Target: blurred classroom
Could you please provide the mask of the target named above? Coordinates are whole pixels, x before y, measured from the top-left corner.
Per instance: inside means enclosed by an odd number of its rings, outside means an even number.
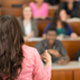
[[[20,24],[23,34],[24,40],[24,44],[28,45],[29,46],[34,47],[37,49],[41,56],[42,58],[42,53],[44,53],[46,49],[50,49],[49,50],[51,54],[51,49],[53,50],[53,53],[55,53],[52,61],[53,62],[52,67],[52,69],[51,80],[80,80],[80,45],[80,0],[0,0],[0,16],[8,15],[9,16],[15,16]],[[48,43],[45,41],[50,41],[51,40],[56,40],[55,44],[51,48]],[[54,32],[58,33],[57,34],[57,36],[55,33]],[[57,55],[57,53],[60,53],[60,56],[59,54]],[[53,32],[54,34],[53,36],[52,34]],[[55,57],[57,56],[57,58]],[[61,59],[60,57],[61,55]]]

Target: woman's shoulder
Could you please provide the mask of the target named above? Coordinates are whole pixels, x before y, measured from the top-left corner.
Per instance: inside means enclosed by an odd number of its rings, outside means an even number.
[[[23,54],[25,57],[30,56],[34,56],[35,55],[34,52],[35,54],[37,50],[35,48],[31,47],[28,46],[24,44],[25,45],[22,45]]]
[[[25,44],[22,45],[22,50],[30,51],[33,50],[37,50],[35,48],[28,46]]]

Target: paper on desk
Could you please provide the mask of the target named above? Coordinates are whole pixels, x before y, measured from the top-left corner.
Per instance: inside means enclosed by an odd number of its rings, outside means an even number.
[[[44,39],[41,37],[37,37],[39,38],[31,38],[27,41],[40,41]]]

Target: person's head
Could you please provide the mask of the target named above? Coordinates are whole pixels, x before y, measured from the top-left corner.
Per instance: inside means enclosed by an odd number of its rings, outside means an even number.
[[[58,22],[62,22],[60,23],[65,22],[66,22],[68,16],[67,15],[66,11],[63,9],[59,9],[61,10],[57,10],[54,15],[52,21],[52,25],[56,27],[57,27]]]
[[[60,16],[61,21],[66,21],[68,17],[68,16],[65,10],[63,9],[61,9],[59,13],[59,18]]]
[[[22,48],[23,43],[24,43],[21,29],[18,22],[15,17],[9,16],[1,16],[0,19],[0,80],[4,80],[2,78],[5,76],[6,76],[6,79],[5,80],[12,80],[18,76],[21,70],[21,64],[23,59]]]
[[[47,39],[49,44],[53,44],[57,37],[57,32],[56,27],[52,26],[49,27],[51,28],[48,28],[46,35],[46,39]]]
[[[40,5],[45,1],[43,0],[35,0],[36,3]]]
[[[31,7],[25,4],[23,5],[23,9],[22,16],[23,14],[23,19],[31,19],[32,17],[32,11]]]

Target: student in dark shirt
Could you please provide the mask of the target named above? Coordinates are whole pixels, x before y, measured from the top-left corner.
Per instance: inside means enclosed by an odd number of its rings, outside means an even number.
[[[80,11],[79,5],[80,7],[80,2],[72,0],[67,0],[67,1],[62,3],[59,5],[59,9],[65,9],[67,13],[70,17],[80,17],[80,13],[79,15],[80,12],[79,9]]]
[[[45,54],[46,50],[48,50],[46,51],[52,55],[52,61],[54,62],[58,62],[60,64],[65,64],[69,61],[69,57],[66,50],[63,45],[62,42],[56,39],[57,37],[57,32],[56,28],[51,27],[47,30],[47,34],[46,39],[36,44],[35,46],[40,54],[43,61],[43,57]]]

